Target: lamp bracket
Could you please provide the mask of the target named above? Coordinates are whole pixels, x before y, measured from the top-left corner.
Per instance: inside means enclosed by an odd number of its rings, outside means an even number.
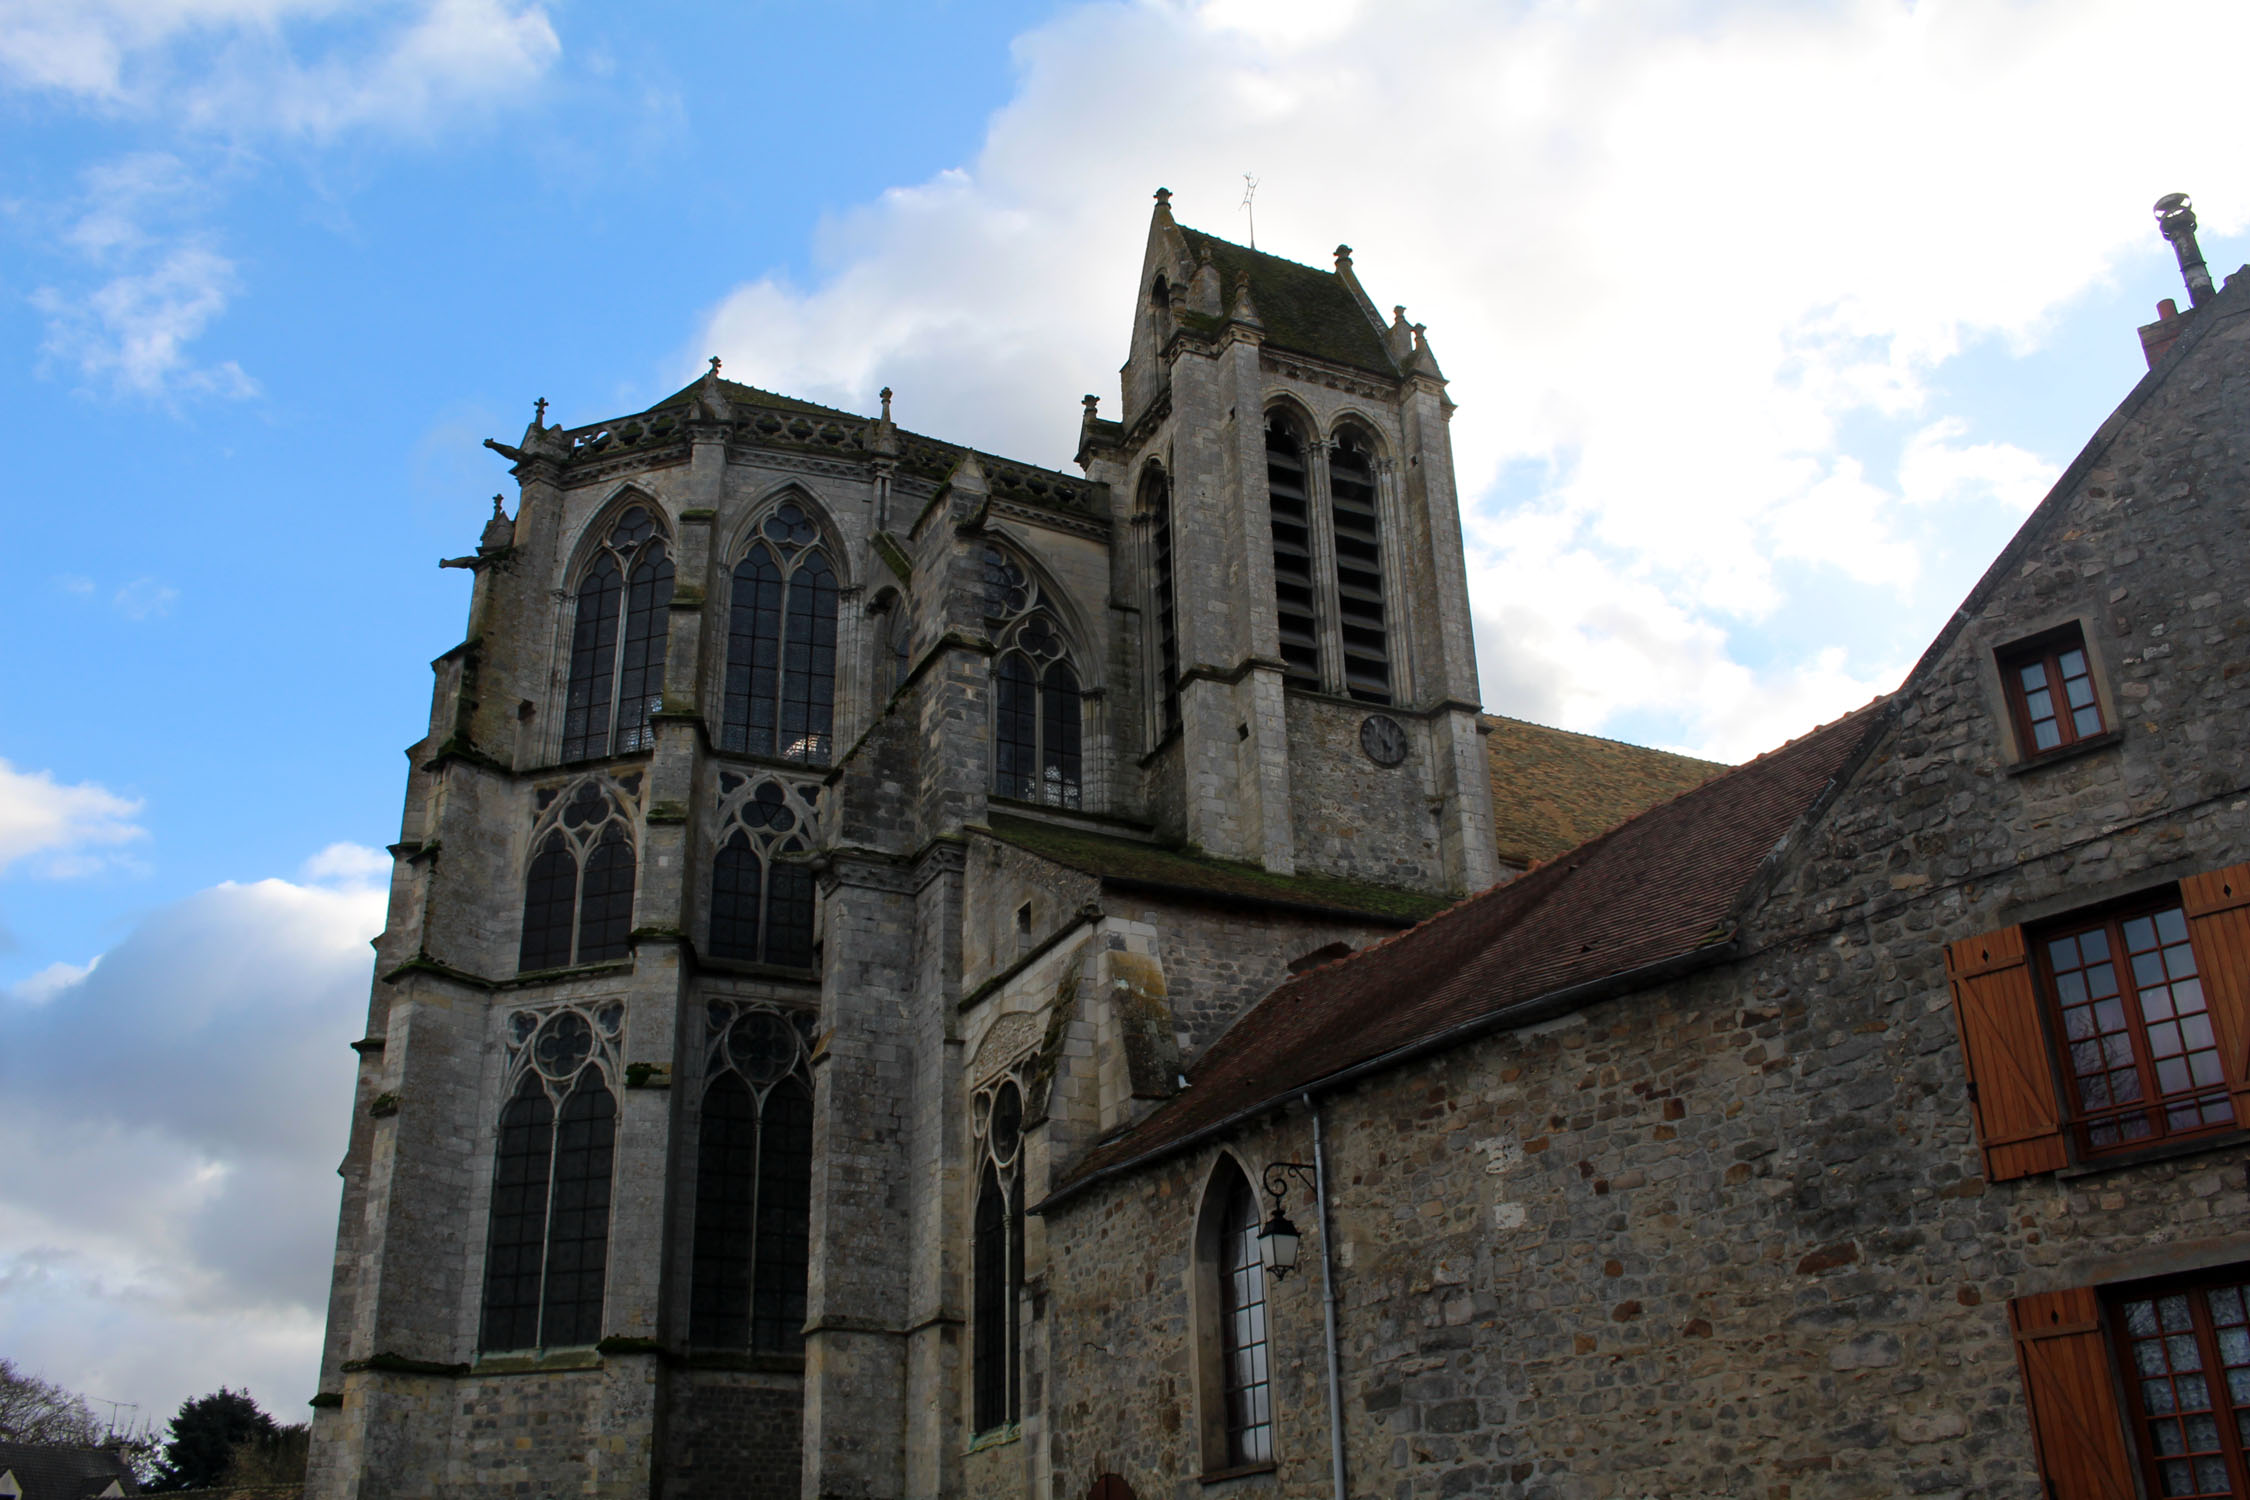
[[[1279,1161],[1267,1163],[1263,1171],[1263,1188],[1273,1200],[1277,1209],[1286,1196],[1289,1179],[1293,1176],[1308,1193],[1314,1191],[1316,1185],[1313,1166],[1305,1163]]]

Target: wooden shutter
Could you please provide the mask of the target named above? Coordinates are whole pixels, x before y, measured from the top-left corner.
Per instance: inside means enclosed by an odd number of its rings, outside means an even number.
[[[2242,864],[2182,880],[2181,892],[2205,993],[2232,1096],[2236,1122],[2250,1127],[2250,864]]]
[[[2133,1468],[2096,1294],[2090,1287],[2017,1298],[2008,1307],[2039,1466],[2051,1500],[2137,1500]]]
[[[1994,1182],[2057,1169],[2067,1164],[2060,1110],[2021,927],[2008,927],[1950,944],[1945,953],[1986,1177]]]

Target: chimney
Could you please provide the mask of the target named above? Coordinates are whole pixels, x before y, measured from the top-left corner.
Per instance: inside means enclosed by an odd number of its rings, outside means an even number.
[[[2189,195],[2182,193],[2171,193],[2159,199],[2153,209],[2163,236],[2173,247],[2193,306],[2200,306],[2214,294],[2215,288],[2195,236],[2198,224]]]
[[[2138,331],[2148,366],[2153,369],[2182,333],[2186,326],[2173,299],[2167,298],[2158,303],[2158,322],[2140,327]]]

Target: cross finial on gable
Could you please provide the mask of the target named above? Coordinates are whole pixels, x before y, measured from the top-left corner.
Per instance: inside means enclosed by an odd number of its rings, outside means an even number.
[[[1168,188],[1159,187],[1154,194],[1155,200],[1160,207],[1168,208],[1171,194]]]
[[[535,399],[535,424],[544,426],[544,415],[549,403],[545,397]]]
[[[891,408],[893,396],[892,388],[886,386],[879,392],[882,408],[882,419],[886,422],[891,421]]]
[[[722,362],[719,356],[714,355],[709,358],[709,374],[711,378],[718,378]]]

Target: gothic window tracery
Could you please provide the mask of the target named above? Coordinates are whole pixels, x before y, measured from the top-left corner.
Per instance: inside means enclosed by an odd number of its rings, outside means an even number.
[[[691,1340],[697,1347],[796,1353],[802,1351],[808,1262],[812,1113],[808,1040],[813,1016],[766,1007],[714,1003],[707,1009],[705,1082],[699,1134]]]
[[[761,522],[756,538],[733,573],[724,692],[721,744],[726,749],[812,764],[826,764],[832,751],[839,583],[837,572],[819,542],[819,529],[801,505],[785,501]]]
[[[819,785],[786,782],[770,777],[753,779],[729,772],[721,774],[721,822],[712,878],[707,952],[713,956],[797,968],[812,967],[817,888],[807,858],[816,845]]]
[[[479,1344],[484,1352],[588,1345],[601,1338],[616,1114],[610,1083],[623,1021],[623,1006],[612,1003],[587,1010],[574,1007],[547,1012],[519,1011],[508,1017],[510,1094],[498,1121]]]
[[[979,1167],[972,1231],[973,1281],[972,1338],[973,1427],[980,1433],[1018,1422],[1021,1407],[1020,1298],[1023,1281],[1023,1149],[1024,1105],[1021,1084],[1011,1075],[977,1096],[974,1127]]]
[[[629,953],[637,864],[623,789],[590,777],[578,783],[567,796],[544,802],[531,844],[535,852],[527,870],[524,913],[519,953],[519,973],[622,958]]]
[[[654,744],[650,718],[660,705],[668,636],[668,612],[674,585],[674,568],[664,533],[649,508],[634,504],[620,515],[578,585],[566,702],[562,759],[572,761],[644,749]]]
[[[1023,566],[996,545],[984,549],[984,614],[1000,645],[993,669],[994,723],[994,790],[997,795],[1069,808],[1083,806],[1082,688],[1057,620]]]

